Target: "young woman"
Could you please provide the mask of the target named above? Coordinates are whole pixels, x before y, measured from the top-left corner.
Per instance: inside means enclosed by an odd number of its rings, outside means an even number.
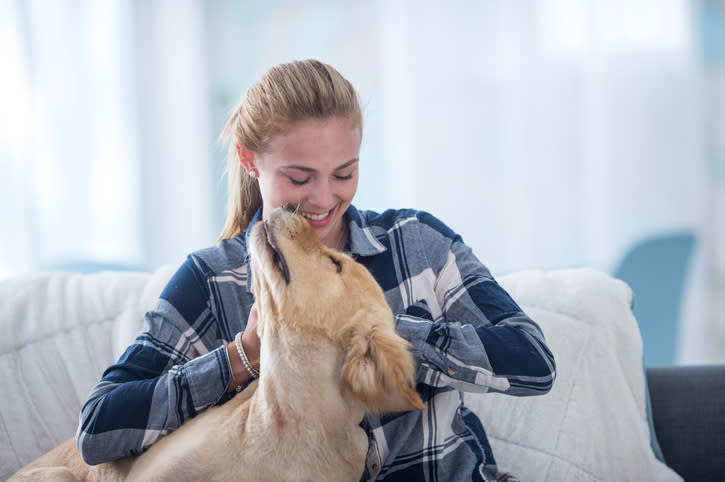
[[[417,362],[417,389],[427,406],[425,411],[366,416],[363,425],[369,434],[370,444],[363,480],[501,480],[481,421],[462,404],[462,391],[493,391],[516,395],[545,394],[553,384],[556,366],[540,329],[515,303],[456,234],[428,213],[412,210],[391,210],[381,213],[358,210],[351,203],[357,189],[362,121],[357,95],[352,85],[330,66],[314,60],[285,63],[272,68],[249,89],[224,128],[223,138],[228,144],[229,201],[227,222],[218,245],[191,254],[162,292],[156,308],[146,314],[146,329],[104,375],[83,407],[76,443],[85,461],[92,464],[141,452],[161,437],[209,406],[225,402],[257,375],[252,363],[258,358],[260,342],[256,332],[257,318],[249,275],[246,237],[249,227],[279,206],[293,206],[307,219],[326,246],[349,253],[368,268],[383,289],[396,318],[396,330],[411,343]]]

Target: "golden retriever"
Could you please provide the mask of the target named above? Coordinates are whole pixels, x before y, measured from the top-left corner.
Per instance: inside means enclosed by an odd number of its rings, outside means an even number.
[[[12,480],[229,480],[270,481],[293,480],[359,481],[369,443],[365,432],[359,425],[366,411],[388,412],[425,408],[413,387],[414,363],[406,341],[395,333],[392,313],[379,286],[366,269],[348,256],[324,247],[304,217],[279,207],[266,221],[254,225],[249,249],[259,317],[258,329],[261,340],[260,378],[226,404],[210,408],[184,423],[180,428],[159,440],[144,454],[94,466],[84,465],[71,439],[17,472]]]

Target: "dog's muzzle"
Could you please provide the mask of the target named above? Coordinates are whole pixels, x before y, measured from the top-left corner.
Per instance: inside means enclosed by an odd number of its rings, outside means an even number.
[[[264,221],[261,228],[264,230],[265,238],[269,247],[272,251],[274,265],[277,267],[284,279],[286,284],[289,284],[290,280],[290,275],[289,270],[284,258],[278,248],[274,240],[274,237],[269,227],[268,221]]]

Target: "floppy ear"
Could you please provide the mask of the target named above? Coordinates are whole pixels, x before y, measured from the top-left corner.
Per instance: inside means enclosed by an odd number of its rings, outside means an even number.
[[[373,314],[359,311],[350,322],[347,340],[347,346],[342,368],[342,377],[345,390],[351,398],[362,403],[366,411],[391,412],[426,408],[419,395],[411,386],[414,381],[414,360],[408,349],[408,342],[395,333],[390,320],[372,320]]]

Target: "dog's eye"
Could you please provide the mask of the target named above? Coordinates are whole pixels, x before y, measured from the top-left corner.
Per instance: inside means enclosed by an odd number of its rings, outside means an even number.
[[[329,256],[330,260],[335,264],[338,274],[339,273],[342,271],[342,265],[339,260],[338,260],[332,256]]]

